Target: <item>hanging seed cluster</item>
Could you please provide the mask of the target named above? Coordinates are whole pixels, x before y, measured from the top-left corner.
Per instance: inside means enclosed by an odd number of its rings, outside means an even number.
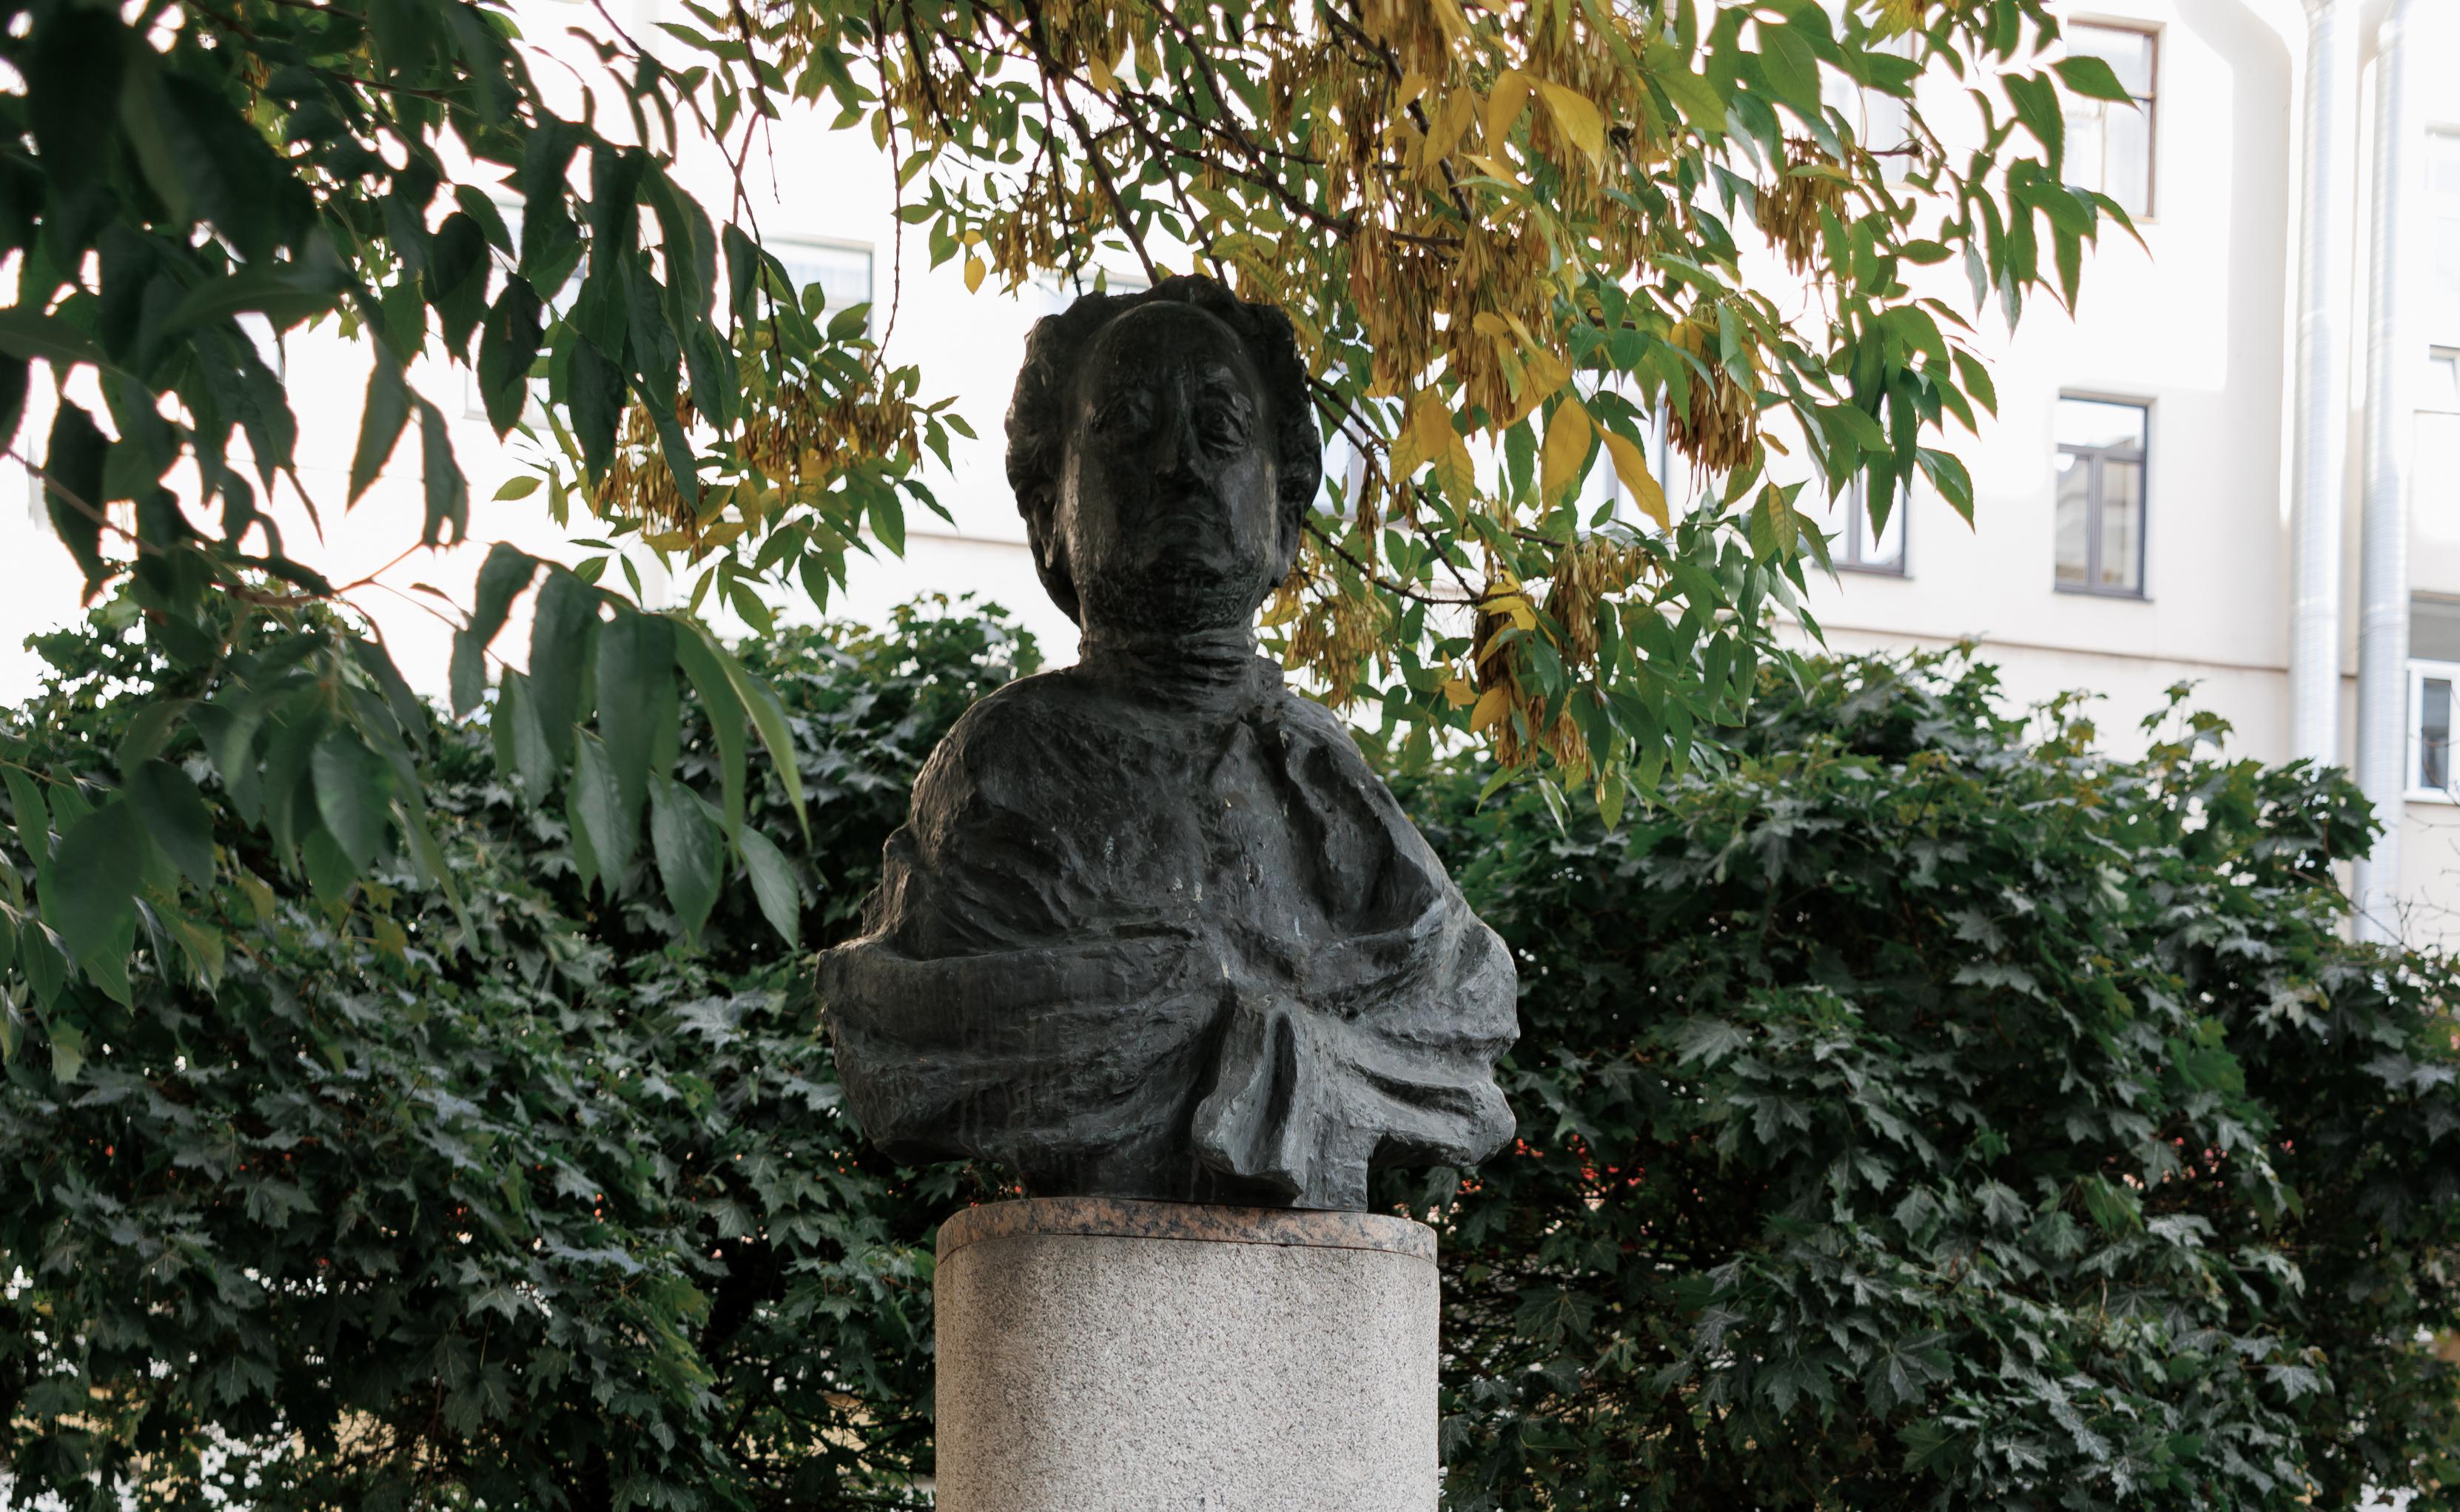
[[[1815,8],[1711,0],[1345,0],[1322,6],[1242,0],[979,0],[960,8],[741,0],[723,9],[731,46],[812,99],[828,93],[899,157],[906,224],[927,226],[934,263],[962,259],[967,287],[1126,268],[1204,272],[1289,312],[1330,429],[1362,438],[1364,479],[1267,613],[1292,663],[1344,696],[1402,664],[1422,711],[1452,721],[1473,692],[1500,756],[1615,770],[1624,752],[1586,749],[1612,683],[1636,676],[1629,642],[1601,653],[1594,631],[1603,610],[1672,595],[1665,555],[1707,552],[1720,628],[1683,643],[1702,669],[1736,666],[1762,591],[1724,573],[1720,531],[1750,539],[1755,574],[1796,550],[1795,521],[1751,537],[1729,480],[1764,471],[1761,411],[1854,402],[1885,429],[1968,407],[1955,401],[1881,414],[1867,394],[1958,381],[1941,364],[1855,349],[1879,314],[1917,301],[1862,276],[1919,240],[1976,250],[1997,287],[2041,284],[1975,228],[2015,199],[2005,153],[1960,169],[1946,161],[1908,99],[1908,129],[1926,152],[1898,163],[1818,144],[1853,139],[1850,117],[1822,92],[1841,77],[1905,96],[1901,61],[2009,67],[2011,35],[2050,29],[2036,0],[1850,0]],[[1596,545],[1584,475],[1609,464],[1657,525],[1656,565],[1620,560],[1627,535]],[[826,465],[854,422],[803,415],[746,443],[757,468]],[[1762,235],[1826,317],[1811,330],[1752,283],[1742,239]],[[1669,518],[1644,437],[1655,411],[1701,488]],[[1912,445],[1819,428],[1832,476]],[[1543,486],[1529,483],[1526,426],[1544,432]],[[1652,668],[1644,695],[1658,701],[1689,671]],[[1393,638],[1422,640],[1426,663],[1391,655]],[[1914,224],[1924,194],[1943,224]],[[1432,692],[1430,666],[1462,670]],[[1565,670],[1587,702],[1566,703]]]

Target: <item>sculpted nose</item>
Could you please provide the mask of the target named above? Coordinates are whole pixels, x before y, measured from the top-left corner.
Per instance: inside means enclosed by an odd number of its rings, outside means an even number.
[[[1156,436],[1154,461],[1157,475],[1165,479],[1185,480],[1194,478],[1194,463],[1201,451],[1194,428],[1192,408],[1182,404],[1171,404],[1166,407]]]

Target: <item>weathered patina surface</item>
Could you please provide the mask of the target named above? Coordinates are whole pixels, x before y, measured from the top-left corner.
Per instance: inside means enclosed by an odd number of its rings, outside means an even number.
[[[1514,1131],[1493,1067],[1516,1035],[1515,967],[1329,711],[1288,691],[1252,634],[1256,609],[1290,567],[1319,482],[1320,450],[1287,319],[1195,277],[1138,295],[1092,295],[1036,328],[1008,418],[1009,471],[1046,587],[1085,631],[1079,664],[1008,685],[968,712],[917,781],[909,822],[892,838],[861,937],[822,956],[819,987],[852,1110],[878,1143],[904,1158],[986,1157],[1017,1170],[1030,1192],[1326,1208],[1363,1208],[1370,1167],[1481,1160]]]

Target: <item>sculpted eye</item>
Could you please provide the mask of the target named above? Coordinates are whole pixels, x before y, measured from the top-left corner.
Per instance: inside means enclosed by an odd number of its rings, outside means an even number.
[[[1130,436],[1140,434],[1151,427],[1152,407],[1145,395],[1128,394],[1116,398],[1097,412],[1094,422],[1096,431],[1112,436]]]
[[[1250,434],[1251,424],[1244,407],[1232,401],[1219,400],[1202,404],[1197,416],[1198,433],[1208,444],[1233,446],[1243,443]]]

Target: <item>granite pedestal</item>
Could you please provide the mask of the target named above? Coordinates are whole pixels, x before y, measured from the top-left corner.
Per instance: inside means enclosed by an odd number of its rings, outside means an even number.
[[[965,1212],[943,1226],[938,1245],[937,1504],[946,1512],[1431,1512],[1438,1503],[1437,1390],[1438,1287],[1432,1230],[1392,1216],[1063,1198],[996,1203]]]

